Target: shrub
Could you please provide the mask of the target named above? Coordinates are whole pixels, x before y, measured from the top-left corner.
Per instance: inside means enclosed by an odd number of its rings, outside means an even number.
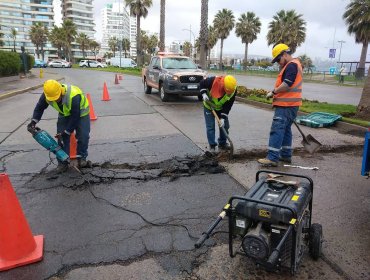
[[[0,76],[5,76],[18,75],[20,70],[21,64],[21,60],[19,54],[18,54],[14,52],[4,51],[0,51]]]
[[[26,53],[27,63],[27,72],[33,67],[35,60],[35,58],[31,55]],[[22,60],[22,54],[19,54],[19,56],[21,60],[21,65],[20,72],[24,72]]]
[[[249,89],[244,86],[238,86],[237,91],[239,96],[243,97],[247,97],[252,95],[254,96],[261,97],[265,97],[268,92],[269,91],[267,91],[263,89],[258,89],[252,88],[254,89]]]

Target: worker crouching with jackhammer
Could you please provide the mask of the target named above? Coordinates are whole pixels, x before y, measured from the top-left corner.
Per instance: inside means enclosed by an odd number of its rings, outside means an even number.
[[[207,138],[209,145],[209,152],[216,153],[216,146],[221,150],[226,150],[231,148],[227,142],[227,137],[222,128],[228,133],[230,126],[228,115],[233,105],[237,91],[237,82],[235,78],[229,74],[225,76],[210,77],[200,81],[200,92],[202,96],[204,108],[204,114],[206,126]],[[220,124],[219,137],[217,143],[215,137],[215,117],[211,111],[215,111],[220,120]]]
[[[68,156],[70,153],[70,134],[76,130],[78,167],[81,168],[91,166],[91,162],[87,160],[90,129],[90,119],[89,114],[90,110],[88,100],[83,93],[80,88],[72,85],[61,84],[55,80],[48,80],[44,83],[43,92],[33,112],[32,120],[28,125],[28,130],[34,129],[36,125],[41,119],[45,109],[50,105],[59,112],[57,124],[57,133],[55,137],[58,139],[58,143],[67,154]],[[58,165],[57,169],[58,173],[67,171],[69,163],[58,161]]]

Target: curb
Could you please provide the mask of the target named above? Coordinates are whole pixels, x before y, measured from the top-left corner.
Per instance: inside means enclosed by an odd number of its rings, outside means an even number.
[[[43,86],[43,83],[33,86],[17,90],[6,93],[0,95],[0,100],[2,100],[19,94],[32,90],[39,88]],[[64,80],[65,79],[63,76],[62,78],[56,79],[58,81]]]
[[[353,124],[341,121],[337,121],[333,126],[326,128],[331,128],[341,133],[348,134],[355,136],[364,137],[365,134],[367,130],[367,128]],[[273,109],[271,104],[263,103],[261,102],[248,100],[244,98],[236,96],[236,100],[240,102],[254,106],[260,108],[267,109],[272,111]],[[309,113],[300,112],[299,110],[298,115],[306,115]]]

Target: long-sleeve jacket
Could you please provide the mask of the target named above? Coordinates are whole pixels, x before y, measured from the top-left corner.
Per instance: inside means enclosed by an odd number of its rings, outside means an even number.
[[[233,96],[227,101],[224,103],[221,109],[221,110],[216,111],[219,117],[223,118],[227,117],[234,103],[236,94],[237,94],[237,90],[235,90],[235,92]],[[215,79],[215,76],[213,76],[205,79],[200,82],[200,92],[201,94],[206,93],[211,100],[210,92],[212,88],[213,83]],[[220,100],[223,98],[221,97],[217,99]]]
[[[77,127],[80,117],[80,111],[81,95],[77,95],[72,98],[72,102],[70,114],[67,127],[66,128],[66,132],[69,134],[73,132]],[[44,111],[49,105],[47,102],[44,94],[42,94],[39,99],[34,110],[32,118],[36,123],[40,121],[44,112]],[[62,111],[62,102],[58,103],[58,105]]]

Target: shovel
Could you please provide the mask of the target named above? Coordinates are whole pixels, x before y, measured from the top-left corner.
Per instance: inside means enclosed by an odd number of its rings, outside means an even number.
[[[312,154],[319,150],[322,145],[319,141],[318,141],[310,134],[309,133],[306,137],[303,132],[295,121],[293,121],[297,128],[301,134],[303,138],[302,142],[301,142],[305,149],[311,154]]]
[[[234,151],[233,143],[229,136],[224,127],[221,127],[220,119],[219,118],[217,114],[213,108],[212,111],[212,112],[214,116],[217,121],[218,125],[222,131],[226,136],[226,137],[228,140],[230,144],[230,156],[229,154],[230,159],[233,157]]]

